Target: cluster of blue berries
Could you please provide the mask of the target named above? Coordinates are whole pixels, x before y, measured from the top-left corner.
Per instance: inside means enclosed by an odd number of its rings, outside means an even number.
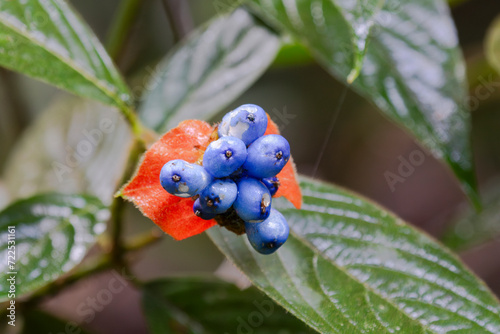
[[[277,250],[287,239],[289,232],[288,224],[282,214],[271,207],[272,197],[278,189],[279,181],[276,176],[283,168],[290,158],[290,149],[288,141],[280,135],[264,135],[268,121],[265,111],[257,105],[247,104],[239,107],[225,115],[217,130],[219,138],[209,144],[203,156],[202,165],[189,163],[182,160],[172,160],[164,165],[160,174],[161,185],[168,193],[181,197],[194,197],[193,213],[204,220],[216,219],[219,224],[239,234],[245,233],[254,249],[263,254],[270,254]]]

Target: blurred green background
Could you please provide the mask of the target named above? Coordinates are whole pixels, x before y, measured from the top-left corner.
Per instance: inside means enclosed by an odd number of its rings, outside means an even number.
[[[407,158],[415,149],[422,150],[411,137],[384,117],[373,107],[350,90],[343,104],[325,155],[319,167],[316,177],[327,180],[353,190],[381,204],[437,238],[442,234],[451,218],[468,205],[464,195],[448,169],[432,157],[425,155],[425,160],[404,183],[398,183],[394,192],[390,189],[384,176],[385,171],[396,172],[401,157]],[[281,53],[273,66],[242,96],[225,110],[221,114],[243,103],[254,103],[262,106],[279,124],[284,135],[290,142],[294,158],[300,174],[311,175],[331,118],[339,102],[344,87],[312,61],[301,48],[289,47],[287,51]],[[472,112],[472,134],[478,180],[481,189],[486,188],[500,173],[500,79],[486,64],[483,52],[483,42],[487,28],[500,12],[500,2],[493,0],[475,0],[455,5],[452,11],[468,66],[472,97],[480,78],[498,82],[487,98],[481,99]],[[8,71],[0,69],[0,168],[4,166],[7,158],[15,149],[21,135],[53,100],[64,93],[47,85]],[[133,88],[141,86],[145,76],[150,75],[144,68],[150,69],[176,44],[160,0],[148,0],[142,8],[123,56],[118,64]],[[169,275],[216,271],[224,258],[204,234],[181,242],[175,242],[169,236],[136,256],[135,275],[146,279]],[[115,296],[110,304],[95,314],[95,318],[83,326],[100,333],[147,333],[139,304],[138,293],[130,287]],[[76,310],[90,296],[94,296],[111,280],[111,273],[104,273],[79,283],[44,305],[47,310],[78,322],[85,322]],[[496,293],[500,295],[500,240],[495,240],[461,254],[466,262]],[[232,6],[230,0],[206,1],[200,0],[180,1],[171,1],[178,15],[174,18],[182,28],[181,33],[186,33]],[[96,33],[101,40],[105,40],[111,20],[119,4],[118,0],[72,0],[73,4]],[[153,224],[130,205],[127,220],[127,234],[149,230]]]

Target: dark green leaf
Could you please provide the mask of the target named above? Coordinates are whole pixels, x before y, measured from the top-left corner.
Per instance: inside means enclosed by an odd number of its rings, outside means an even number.
[[[253,287],[242,291],[233,285],[216,279],[196,278],[181,278],[177,279],[165,279],[149,283],[144,287],[142,301],[145,315],[148,322],[150,333],[157,334],[184,332],[189,333],[251,333],[255,332],[260,334],[293,333],[315,333],[313,331]],[[186,330],[180,332],[179,327]]]
[[[313,55],[332,74],[343,81],[348,80],[354,68],[351,53],[359,54],[353,47],[352,30],[356,31],[356,26],[365,33],[371,28],[364,59],[364,63],[358,78],[351,87],[374,103],[391,119],[408,130],[438,157],[447,162],[472,200],[476,200],[475,185],[469,137],[469,115],[466,100],[467,92],[464,63],[458,44],[457,34],[446,3],[441,0],[386,0],[381,10],[376,10],[381,1],[346,1],[254,0],[253,4],[259,14],[278,28],[291,34],[310,48]]]
[[[273,61],[280,47],[281,43],[277,35],[257,23],[253,17],[243,10],[239,9],[232,14],[222,16],[189,37],[187,41],[166,58],[154,71],[147,88],[150,92],[146,93],[139,112],[144,123],[159,132],[164,132],[183,120],[197,118],[208,119],[231,102],[248,88],[264,71]]]
[[[73,321],[66,321],[62,319],[57,318],[49,314],[42,311],[36,310],[31,310],[23,315],[23,325],[22,329],[21,334],[31,334],[35,333],[52,334],[87,334],[90,332],[83,330],[78,325],[78,324]]]
[[[461,251],[476,246],[500,236],[500,180],[491,184],[489,188],[485,193],[483,197],[483,210],[478,212],[469,208],[465,209],[458,218],[452,222],[451,226],[442,239],[443,243],[454,250]]]
[[[360,72],[367,46],[368,37],[374,21],[384,2],[383,0],[346,1],[337,0],[331,1],[322,0],[313,2],[300,0],[285,1],[281,0],[252,0],[258,12],[278,28],[286,30],[310,47],[315,56],[319,57],[329,67],[342,69],[341,75],[351,82],[355,80]]]
[[[104,203],[109,204],[125,167],[132,140],[131,133],[125,121],[114,109],[96,102],[70,97],[56,100],[24,134],[7,163],[4,173],[5,183],[12,197],[17,198],[27,197],[40,192],[85,193],[99,197]]]
[[[88,249],[95,241],[95,236],[105,230],[105,223],[109,216],[109,212],[97,198],[83,195],[64,195],[55,193],[39,195],[13,203],[0,213],[0,252],[4,260],[0,264],[1,273],[17,272],[16,279],[16,297],[26,294],[56,279],[62,274],[71,269],[82,260]],[[7,261],[11,250],[12,243],[8,243],[9,230],[12,225],[15,229],[15,263],[12,269]],[[9,287],[9,282],[4,278],[0,283],[0,302],[7,299]]]
[[[276,254],[265,256],[254,252],[244,235],[239,237],[219,227],[213,228],[207,232],[220,248],[251,280],[255,285],[295,315],[322,333],[392,333],[400,331],[407,333],[500,333],[500,306],[497,300],[480,280],[467,270],[457,258],[430,238],[412,228],[396,217],[368,201],[333,186],[306,180],[301,183],[304,196],[303,210],[296,210],[288,202],[276,200],[272,203],[286,216],[291,228],[291,234],[287,242]]]
[[[100,42],[78,15],[70,8],[64,0],[28,0],[24,1],[0,1],[0,65],[13,70],[23,73],[79,95],[117,106],[121,109],[128,108],[127,104],[131,102],[128,90],[126,86]]]
[[[491,25],[488,31],[485,42],[485,53],[488,61],[495,70],[500,74],[500,16],[495,19],[495,20]]]

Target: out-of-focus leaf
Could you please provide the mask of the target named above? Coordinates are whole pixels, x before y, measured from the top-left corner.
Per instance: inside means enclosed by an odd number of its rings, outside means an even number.
[[[149,327],[150,333],[161,334],[175,332],[203,334],[201,333],[250,333],[255,332],[260,334],[293,333],[316,333],[302,323],[253,287],[242,291],[233,285],[216,279],[196,278],[180,278],[178,279],[165,279],[149,283],[143,288],[142,302],[144,311]],[[175,331],[180,327],[185,329]]]
[[[109,204],[125,167],[132,140],[132,136],[126,122],[114,109],[92,101],[70,97],[56,100],[24,134],[7,163],[4,173],[5,184],[12,196],[18,198],[30,196],[37,193],[51,191],[67,193],[86,193],[99,197],[104,203]]]
[[[54,317],[54,316],[39,310],[31,310],[23,314],[23,324],[21,334],[45,333],[50,334],[90,334],[90,332],[84,330],[76,323],[72,321],[66,321],[62,319]]]
[[[66,195],[53,193],[39,195],[15,202],[0,212],[0,249],[1,257],[5,260],[0,263],[0,269],[3,274],[8,276],[10,272],[16,272],[16,298],[28,293],[54,280],[71,269],[82,260],[88,249],[95,241],[95,236],[105,230],[105,223],[109,216],[109,212],[97,198],[85,195]],[[10,283],[5,276],[0,283],[0,301],[7,300]],[[15,244],[9,241],[9,234],[12,230],[12,226],[15,230]]]
[[[353,46],[352,32],[355,26],[369,36],[364,53],[364,62],[359,75],[352,85],[357,92],[378,106],[387,116],[412,134],[439,158],[447,162],[461,183],[464,190],[473,201],[477,202],[476,189],[469,137],[469,119],[464,61],[459,48],[457,35],[447,4],[441,0],[386,0],[380,10],[377,6],[383,1],[352,1],[252,0],[252,6],[258,14],[279,29],[287,32],[309,47],[313,55],[331,74],[343,81],[348,80],[353,70]]]
[[[500,333],[500,306],[498,301],[481,281],[468,271],[453,254],[422,233],[415,230],[393,215],[366,200],[330,185],[304,180],[302,184],[304,203],[301,210],[295,210],[287,201],[274,200],[273,205],[282,212],[287,219],[292,232],[286,244],[274,254],[265,256],[255,252],[244,236],[239,237],[221,228],[213,228],[207,232],[218,246],[250,279],[255,285],[288,310],[321,333],[391,333],[395,332],[416,333]]]
[[[146,125],[162,133],[175,126],[181,121],[188,119],[208,119],[244,92],[264,71],[272,63],[281,45],[279,36],[257,23],[253,17],[241,8],[231,14],[222,16],[213,21],[207,26],[195,32],[154,70],[140,108],[140,116]]]
[[[120,75],[98,39],[81,19],[67,4],[64,0],[36,0],[14,1],[0,1],[0,65],[46,82],[79,95],[100,101],[124,109],[131,102],[128,90]]]
[[[495,70],[500,74],[500,15],[494,21],[489,28],[485,41],[485,53],[488,61]]]
[[[458,218],[454,220],[447,231],[442,238],[443,243],[452,249],[457,251],[461,251],[476,246],[500,236],[500,181],[496,181],[491,184],[489,188],[485,193],[483,197],[483,207],[482,211],[478,212],[469,208],[465,209]]]

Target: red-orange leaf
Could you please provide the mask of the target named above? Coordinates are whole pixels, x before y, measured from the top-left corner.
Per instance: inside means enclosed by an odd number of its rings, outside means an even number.
[[[207,146],[213,129],[209,124],[198,120],[189,120],[181,123],[175,128],[168,132],[146,152],[140,165],[133,178],[121,191],[122,197],[131,201],[138,207],[145,216],[149,218],[165,232],[178,240],[184,239],[202,232],[216,224],[215,220],[204,220],[194,215],[192,210],[193,200],[189,198],[181,198],[167,193],[160,184],[159,176],[161,169],[166,162],[175,159],[182,159],[191,163],[196,162]]]

